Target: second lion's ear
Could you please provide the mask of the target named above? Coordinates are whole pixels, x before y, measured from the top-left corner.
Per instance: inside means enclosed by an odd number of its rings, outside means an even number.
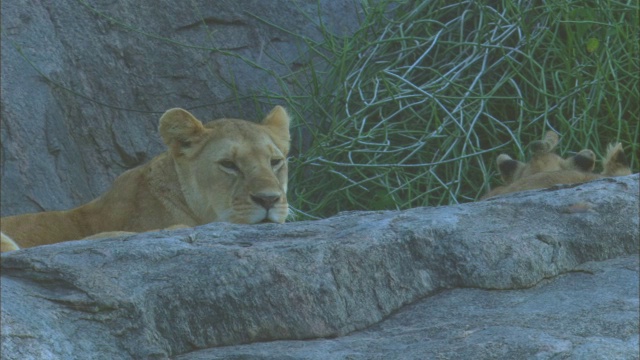
[[[497,158],[497,163],[501,178],[505,184],[509,184],[516,180],[522,170],[525,166],[525,164],[513,159],[509,156],[505,154],[500,154]]]
[[[174,156],[182,155],[186,155],[191,151],[192,147],[201,137],[205,130],[201,122],[195,118],[192,114],[185,110],[180,108],[172,108],[164,113],[160,119],[159,124],[159,131],[162,138],[167,147],[171,150]]]
[[[580,171],[587,172],[591,172],[594,170],[596,161],[596,156],[594,152],[588,149],[583,149],[577,154],[566,159],[562,161],[561,166],[563,169],[567,169]]]
[[[632,174],[628,161],[624,153],[621,142],[616,144],[612,144],[608,146],[606,156],[603,162],[603,170],[601,174],[605,176],[621,176],[628,175]]]

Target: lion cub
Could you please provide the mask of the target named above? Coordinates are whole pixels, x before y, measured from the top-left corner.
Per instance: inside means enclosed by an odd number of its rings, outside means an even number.
[[[289,116],[284,108],[276,106],[260,124],[238,119],[222,119],[203,124],[185,109],[173,108],[164,113],[159,122],[159,132],[168,150],[148,163],[127,171],[115,180],[110,190],[98,198],[77,208],[65,211],[53,211],[5,217],[1,219],[2,251],[12,250],[18,247],[30,247],[89,237],[95,234],[121,232],[141,232],[178,226],[194,226],[214,222],[227,222],[249,224],[264,222],[283,223],[288,215],[287,191],[288,173],[287,157],[290,147]]]
[[[513,192],[544,188],[559,184],[570,184],[584,182],[604,177],[630,175],[631,171],[621,144],[609,145],[603,164],[603,171],[599,174],[593,173],[596,161],[594,152],[586,149],[571,157],[564,159],[552,152],[558,142],[558,135],[553,132],[547,132],[543,140],[532,143],[531,147],[533,152],[531,161],[526,164],[513,159],[504,154],[498,156],[497,163],[501,177],[505,184],[497,187],[487,193],[482,199]]]
[[[564,159],[553,152],[559,141],[558,135],[552,131],[548,131],[542,140],[532,142],[529,146],[532,153],[532,157],[528,164],[513,159],[509,156],[505,154],[500,154],[497,158],[497,163],[501,178],[506,186],[521,178],[527,177],[537,173],[564,170],[575,170],[591,172],[595,166],[595,154],[590,150],[583,150],[574,156]]]

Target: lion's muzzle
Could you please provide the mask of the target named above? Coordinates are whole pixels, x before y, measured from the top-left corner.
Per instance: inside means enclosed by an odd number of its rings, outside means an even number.
[[[250,196],[252,201],[263,208],[268,211],[270,209],[280,200],[281,196],[280,194],[268,193],[259,193],[257,194],[251,194]]]

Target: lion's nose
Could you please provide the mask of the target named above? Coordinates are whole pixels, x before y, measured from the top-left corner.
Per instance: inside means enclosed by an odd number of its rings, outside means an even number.
[[[257,204],[268,210],[271,208],[279,201],[280,197],[279,195],[269,194],[257,193],[259,194],[251,194],[251,199]]]

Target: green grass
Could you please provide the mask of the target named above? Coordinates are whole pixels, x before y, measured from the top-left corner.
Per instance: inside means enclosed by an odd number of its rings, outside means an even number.
[[[527,144],[553,129],[561,135],[559,154],[568,155],[588,147],[602,157],[609,142],[622,142],[636,173],[638,164],[639,99],[638,1],[560,1],[544,4],[533,1],[455,2],[439,1],[401,1],[363,2],[365,17],[361,29],[347,39],[326,32],[324,42],[304,41],[327,62],[326,71],[311,72],[301,83],[307,85],[306,96],[284,97],[297,121],[294,147],[300,151],[290,161],[290,201],[300,219],[324,217],[346,210],[404,209],[419,206],[436,206],[477,200],[492,185],[498,185],[494,161],[499,152],[524,160],[528,159]]]

